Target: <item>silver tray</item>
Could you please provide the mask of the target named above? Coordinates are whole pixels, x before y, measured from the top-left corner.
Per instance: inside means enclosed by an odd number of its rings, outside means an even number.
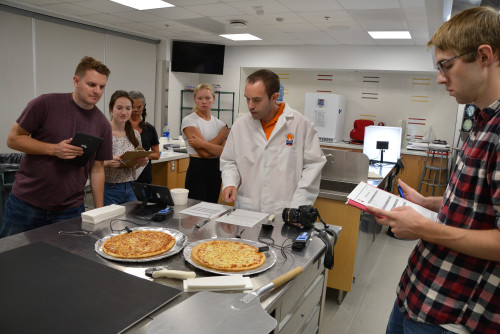
[[[114,236],[121,234],[121,233],[114,233],[107,236],[97,241],[95,245],[95,251],[101,256],[107,259],[116,261],[125,262],[146,262],[158,260],[174,255],[178,253],[185,247],[188,242],[187,236],[183,233],[177,230],[167,228],[145,227],[138,227],[136,228],[131,228],[132,231],[137,230],[141,230],[160,231],[169,234],[175,238],[176,243],[172,249],[167,252],[150,257],[144,258],[134,259],[130,259],[118,258],[105,253],[102,249],[102,246],[105,241]],[[127,233],[125,230],[123,233]]]
[[[197,245],[206,241],[221,240],[234,241],[244,243],[258,248],[259,247],[267,246],[268,245],[259,242],[250,240],[235,238],[213,238],[209,239],[199,240],[188,244],[184,249],[183,254],[186,261],[195,267],[204,271],[217,274],[226,275],[250,275],[259,273],[265,271],[269,269],[276,263],[277,257],[275,251],[270,247],[268,251],[264,252],[266,256],[266,262],[261,266],[252,270],[231,272],[223,271],[218,270],[209,268],[199,265],[192,260],[191,255],[192,248]]]

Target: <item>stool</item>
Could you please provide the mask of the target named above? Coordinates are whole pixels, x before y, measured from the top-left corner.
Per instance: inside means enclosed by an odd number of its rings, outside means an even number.
[[[436,187],[437,189],[437,194],[441,195],[440,194],[440,188],[445,189],[447,185],[448,179],[448,164],[449,150],[432,149],[434,150],[428,150],[418,187],[418,192],[420,192],[422,188],[422,185],[426,184],[426,191],[428,191],[430,185],[431,189],[431,196],[434,196]],[[444,171],[444,179],[442,176]]]

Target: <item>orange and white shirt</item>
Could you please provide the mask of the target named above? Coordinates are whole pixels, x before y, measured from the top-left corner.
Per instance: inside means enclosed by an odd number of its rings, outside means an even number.
[[[319,192],[320,177],[322,169],[326,159],[320,147],[318,136],[313,124],[300,113],[293,110],[288,104],[284,103],[283,112],[278,118],[268,138],[260,120],[254,120],[249,113],[241,117],[234,123],[225,145],[220,161],[222,175],[223,187],[234,186],[238,189],[235,207],[250,210],[281,215],[284,208],[296,208],[300,205],[312,205],[315,201]]]

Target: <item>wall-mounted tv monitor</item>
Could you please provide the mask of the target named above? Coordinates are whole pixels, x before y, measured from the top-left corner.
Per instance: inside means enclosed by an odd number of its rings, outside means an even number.
[[[214,74],[223,75],[225,45],[212,44],[181,41],[172,41],[171,70],[174,72],[186,72],[193,73]]]

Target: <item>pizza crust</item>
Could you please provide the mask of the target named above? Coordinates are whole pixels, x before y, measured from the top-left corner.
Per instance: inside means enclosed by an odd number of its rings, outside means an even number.
[[[102,251],[109,255],[117,258],[130,259],[147,258],[167,252],[175,246],[176,242],[175,238],[169,234],[161,231],[142,230],[138,230],[127,233],[123,233],[112,237],[105,241],[102,246]]]
[[[201,266],[222,271],[245,271],[255,269],[263,265],[266,261],[266,255],[253,246],[240,242],[224,240],[211,240],[199,244],[193,247],[191,251],[191,257],[194,262]]]

